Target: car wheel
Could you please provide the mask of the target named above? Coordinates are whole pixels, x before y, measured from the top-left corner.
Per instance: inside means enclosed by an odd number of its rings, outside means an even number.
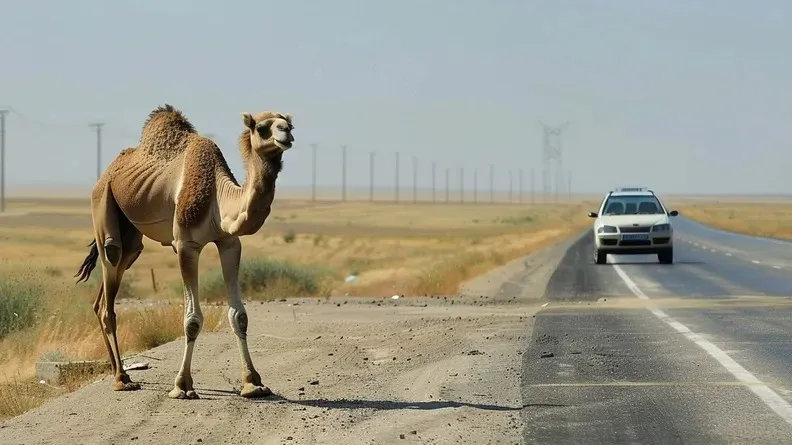
[[[607,260],[607,254],[599,251],[600,250],[595,250],[595,258],[596,264],[606,264]]]
[[[669,249],[664,251],[658,252],[658,257],[659,263],[664,264],[672,264],[673,262],[673,249]]]

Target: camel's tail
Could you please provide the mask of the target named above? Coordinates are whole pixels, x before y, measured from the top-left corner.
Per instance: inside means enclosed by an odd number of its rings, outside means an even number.
[[[83,281],[87,282],[87,281],[96,265],[98,259],[99,253],[97,245],[96,240],[93,240],[88,246],[91,248],[90,251],[77,272],[73,277],[79,277],[77,283]]]

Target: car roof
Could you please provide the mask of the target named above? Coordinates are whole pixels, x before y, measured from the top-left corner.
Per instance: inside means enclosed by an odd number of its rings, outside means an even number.
[[[611,196],[654,196],[656,195],[652,192],[642,191],[638,191],[634,192],[613,192],[609,195]]]

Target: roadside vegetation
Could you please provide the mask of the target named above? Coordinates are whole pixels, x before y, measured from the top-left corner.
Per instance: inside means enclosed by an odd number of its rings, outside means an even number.
[[[739,202],[721,201],[723,202],[684,203],[675,207],[682,215],[710,226],[729,231],[757,236],[792,240],[792,202]]]

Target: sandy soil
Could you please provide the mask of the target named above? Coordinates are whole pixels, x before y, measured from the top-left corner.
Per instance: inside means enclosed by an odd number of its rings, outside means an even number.
[[[75,392],[50,401],[38,409],[0,424],[0,444],[122,444],[133,443],[182,444],[276,444],[347,443],[351,444],[430,443],[520,444],[521,438],[520,357],[532,330],[532,316],[540,307],[544,287],[565,248],[565,243],[509,264],[467,284],[461,297],[383,299],[361,298],[304,299],[264,303],[249,303],[251,352],[263,379],[276,395],[260,401],[246,400],[235,394],[241,372],[234,336],[229,330],[199,336],[193,363],[193,374],[201,399],[188,401],[167,399],[182,357],[182,340],[166,344],[127,361],[148,361],[152,368],[129,374],[143,385],[142,391],[123,393],[111,391],[111,377],[106,377]]]

